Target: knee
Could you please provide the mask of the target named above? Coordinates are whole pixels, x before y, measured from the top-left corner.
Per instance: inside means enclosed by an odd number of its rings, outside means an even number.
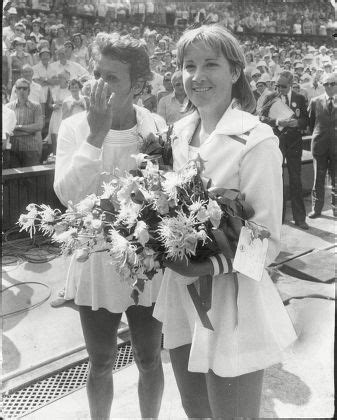
[[[114,354],[106,355],[101,355],[89,356],[90,375],[94,377],[99,377],[103,376],[107,374],[111,374],[113,370],[114,364],[116,357],[116,352],[112,353]]]
[[[154,354],[148,354],[145,352],[134,350],[134,358],[140,372],[145,373],[155,371],[161,364],[161,357],[160,352],[158,352]]]

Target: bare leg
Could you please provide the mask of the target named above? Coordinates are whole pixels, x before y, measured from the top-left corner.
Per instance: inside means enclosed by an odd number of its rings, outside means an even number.
[[[161,336],[162,324],[152,317],[153,307],[135,306],[130,306],[126,312],[130,329],[134,356],[139,372],[138,392],[140,408],[142,418],[157,418],[159,414],[164,386],[164,379],[161,358]]]
[[[89,306],[79,306],[82,327],[90,362],[87,384],[87,393],[89,402],[90,412],[92,420],[108,420],[110,417],[111,406],[113,398],[113,381],[112,372],[117,353],[117,332],[121,317],[120,313],[114,314],[105,309],[100,309],[94,312]]]
[[[263,370],[261,370],[236,377],[230,378],[221,377],[216,375],[211,370],[206,375],[206,379],[210,404],[214,419],[230,419],[240,417],[259,418],[260,401],[263,381]]]
[[[191,345],[185,345],[180,347],[170,350],[170,357],[178,388],[180,393],[183,407],[188,418],[211,418],[212,416],[208,398],[205,374],[202,373],[188,372],[188,363]]]

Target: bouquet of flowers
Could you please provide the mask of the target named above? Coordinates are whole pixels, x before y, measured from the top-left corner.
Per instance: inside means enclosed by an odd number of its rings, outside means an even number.
[[[202,178],[203,162],[200,157],[187,163],[180,172],[164,171],[160,168],[157,161],[149,159],[143,154],[133,155],[136,160],[138,169],[122,174],[117,171],[110,182],[103,184],[103,194],[99,196],[92,194],[76,204],[69,202],[67,210],[62,214],[60,210],[51,208],[47,205],[28,204],[27,213],[21,215],[18,222],[22,230],[28,231],[31,236],[38,230],[47,235],[51,236],[52,240],[61,244],[61,252],[65,255],[75,254],[78,261],[86,261],[94,252],[107,252],[121,278],[129,283],[132,289],[131,295],[137,304],[139,295],[144,289],[145,282],[151,279],[158,270],[163,269],[163,259],[201,259],[222,252],[229,257],[233,257],[239,234],[244,223],[249,224],[254,235],[261,236],[261,232],[268,237],[268,232],[248,220],[253,214],[253,210],[244,200],[239,191],[222,189],[208,189],[211,180],[205,188]]]

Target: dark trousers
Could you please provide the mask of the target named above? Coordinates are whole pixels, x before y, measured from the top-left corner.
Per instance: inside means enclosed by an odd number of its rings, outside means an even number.
[[[40,164],[41,152],[39,151],[12,151],[11,149],[10,154],[10,167],[13,168],[20,167],[24,167],[38,165]]]
[[[312,191],[312,210],[316,213],[321,213],[324,204],[325,186],[325,179],[328,170],[331,178],[332,191],[331,202],[334,213],[335,209],[336,201],[335,203],[336,165],[336,157],[331,154],[327,153],[319,156],[315,155],[313,156],[314,176],[314,183]]]
[[[280,146],[283,156],[283,161],[286,160],[289,177],[289,183],[290,197],[293,216],[295,223],[301,223],[305,221],[306,215],[305,207],[303,197],[301,177],[301,168],[302,146],[302,142],[301,138],[292,138],[282,134],[279,136]],[[283,214],[282,221],[284,221],[286,205],[286,201],[284,196],[283,205]]]

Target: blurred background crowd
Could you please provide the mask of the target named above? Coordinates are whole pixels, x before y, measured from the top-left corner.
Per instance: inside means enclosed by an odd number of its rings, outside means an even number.
[[[307,105],[313,97],[324,94],[322,82],[326,74],[335,72],[337,68],[337,49],[333,35],[337,31],[335,10],[332,1],[325,0],[287,1],[263,0],[240,0],[211,2],[152,0],[18,0],[3,2],[2,41],[2,103],[16,113],[15,125],[11,128],[10,117],[6,118],[7,132],[3,133],[3,150],[9,150],[19,143],[14,140],[23,136],[32,137],[36,153],[33,158],[25,159],[25,155],[33,150],[19,150],[24,156],[17,160],[4,159],[4,167],[25,166],[42,163],[51,154],[55,154],[58,129],[62,119],[88,108],[91,80],[96,78],[92,53],[92,41],[98,32],[117,32],[124,36],[131,36],[142,41],[149,54],[154,78],[146,86],[141,96],[135,98],[135,103],[159,114],[170,124],[182,117],[186,102],[181,75],[176,69],[175,45],[184,29],[192,24],[219,22],[237,35],[246,55],[246,71],[257,101],[256,113],[259,113],[264,97],[274,91],[277,78],[282,70],[289,70],[294,74],[293,90],[304,95]],[[28,113],[20,113],[12,102],[28,100],[41,105]],[[35,131],[26,131],[29,124],[33,124]]]

